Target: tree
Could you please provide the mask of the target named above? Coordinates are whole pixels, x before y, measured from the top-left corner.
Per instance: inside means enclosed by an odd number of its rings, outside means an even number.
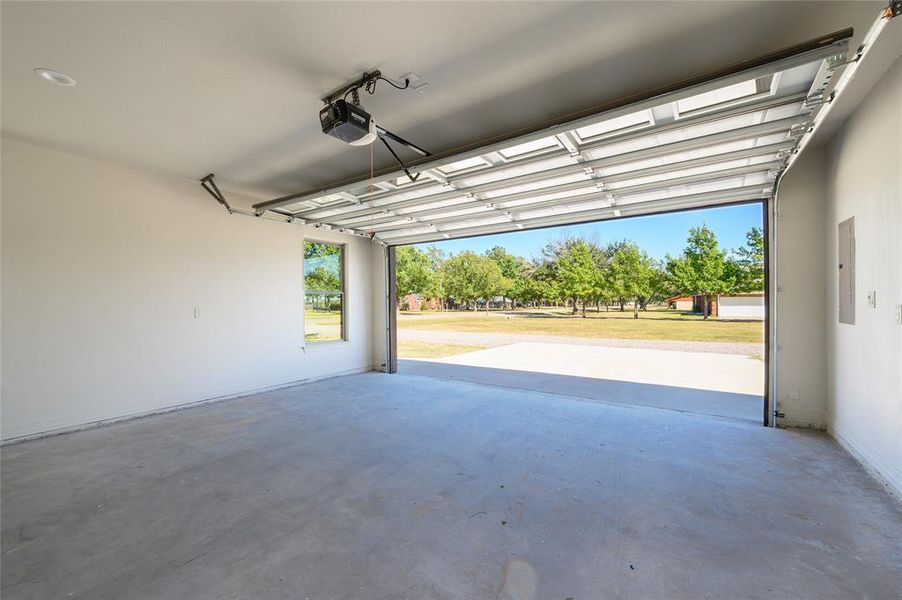
[[[418,294],[424,298],[434,297],[437,292],[437,275],[433,269],[432,264],[427,253],[413,246],[401,246],[396,249],[396,279],[397,297],[398,301],[409,294]]]
[[[488,312],[489,302],[493,296],[505,294],[510,286],[510,281],[505,278],[497,264],[488,258],[467,251],[451,257],[443,263],[442,270],[445,286],[449,294],[457,301],[465,303],[473,302],[473,310],[476,311],[476,300],[483,297],[486,302],[486,312]]]
[[[666,298],[669,294],[669,279],[664,265],[659,261],[650,259],[651,276],[649,282],[648,294],[639,298],[640,302],[640,309],[645,311],[649,302],[660,301]]]
[[[610,280],[610,256],[608,253],[607,248],[593,242],[589,242],[591,253],[597,270],[596,283],[595,289],[591,299],[596,303],[596,311],[600,311],[600,305],[603,301],[607,310],[609,303],[612,299]]]
[[[631,299],[633,303],[633,315],[635,319],[639,318],[638,312],[641,299],[649,297],[652,291],[653,261],[633,243],[624,243],[617,248],[610,260],[610,283],[617,297]]]
[[[433,296],[439,298],[441,310],[444,310],[447,297],[447,293],[444,286],[444,278],[442,275],[442,266],[445,260],[445,252],[440,248],[434,245],[432,245],[426,248],[426,253],[429,260],[431,269],[435,275],[433,279]]]
[[[606,288],[602,291],[606,302],[617,302],[622,313],[625,309],[625,304],[628,298],[624,293],[624,288],[615,284],[616,279],[615,275],[611,270],[611,260],[621,249],[631,244],[626,240],[619,240],[607,244],[601,251],[605,276]]]
[[[547,290],[552,293],[549,297],[556,301],[561,298],[568,299],[572,301],[572,314],[578,314],[580,300],[583,304],[583,315],[585,316],[585,302],[597,300],[600,296],[602,280],[598,265],[604,258],[604,252],[597,243],[589,239],[578,237],[572,237],[565,233],[556,240],[550,240],[542,250],[543,262],[547,271],[547,280],[555,285]],[[588,258],[595,263],[595,271],[589,285],[589,278],[583,281],[584,285],[579,295],[574,293],[575,288],[573,284],[576,280],[572,278],[571,272],[568,285],[564,284],[564,276],[566,269],[573,266],[572,261],[574,249],[582,261]],[[589,267],[586,261],[583,266]]]
[[[309,241],[304,243],[304,257],[305,261],[331,256],[340,255],[341,251],[341,246],[335,244],[331,244],[319,242],[311,242]]]
[[[529,262],[521,257],[516,257],[519,264],[518,274],[515,278],[511,279],[511,287],[508,293],[513,303],[519,303],[523,305],[529,302],[535,302],[541,299],[541,291],[539,283],[535,276],[535,264]]]
[[[539,259],[533,263],[530,278],[529,288],[536,301],[557,302],[563,295],[556,279],[556,274],[553,262],[547,259]]]
[[[561,256],[568,252],[571,247],[579,241],[565,232],[556,240],[549,240],[543,248],[541,252],[544,259],[544,263],[548,270],[548,280],[554,283],[554,289],[557,293],[555,300],[559,298],[564,298],[572,300],[572,314],[577,314],[578,310],[578,297],[570,295],[561,284],[561,279],[559,271],[559,263]]]
[[[469,304],[473,300],[475,309],[475,300],[478,296],[473,280],[473,275],[477,269],[476,264],[479,257],[471,252],[463,252],[445,260],[441,271],[443,283],[447,294],[454,299],[455,303]]]
[[[709,302],[712,297],[729,290],[730,284],[725,277],[726,266],[725,261],[726,253],[719,248],[715,233],[705,225],[690,229],[686,247],[679,258],[668,257],[667,269],[671,280],[679,293],[693,295],[698,294],[703,296],[703,313],[706,320],[709,315]]]
[[[429,260],[431,268],[435,272],[439,272],[446,257],[444,250],[434,245],[431,245],[426,248],[425,252]]]
[[[310,292],[336,292],[341,290],[341,282],[338,274],[323,266],[317,266],[305,275],[305,291]]]
[[[590,245],[583,240],[575,240],[561,251],[556,260],[556,275],[562,291],[565,295],[574,299],[574,314],[577,309],[576,304],[578,300],[582,300],[582,317],[586,316],[586,303],[597,295],[600,284],[599,272],[596,265]]]
[[[746,233],[746,245],[735,250],[727,265],[734,292],[741,293],[760,291],[764,289],[764,256],[765,252],[762,228],[754,227]]]
[[[498,296],[506,297],[512,287],[512,282],[509,278],[504,277],[499,267],[492,261],[486,260],[481,271],[482,278],[479,280],[477,288],[481,290],[481,296],[486,300],[486,313],[488,313],[489,307],[489,302],[493,297]]]
[[[510,254],[502,246],[495,246],[485,253],[486,257],[498,266],[502,274],[509,282],[508,291],[517,289],[517,282],[522,279],[524,270],[523,259]],[[502,299],[506,302],[506,296]]]

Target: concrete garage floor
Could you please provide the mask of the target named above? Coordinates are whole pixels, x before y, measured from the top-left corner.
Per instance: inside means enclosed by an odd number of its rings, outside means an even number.
[[[561,599],[656,598],[891,598],[902,590],[902,513],[898,504],[826,435],[814,432],[769,429],[740,421],[428,378],[375,373],[341,378],[6,447],[2,451],[2,598],[360,598]]]
[[[583,399],[625,403],[743,419],[759,424],[763,422],[765,375],[764,360],[747,355],[722,353],[677,351],[657,348],[630,348],[543,342],[517,343],[459,354],[444,358],[407,359],[400,362],[399,371],[404,374],[427,376],[575,396]]]

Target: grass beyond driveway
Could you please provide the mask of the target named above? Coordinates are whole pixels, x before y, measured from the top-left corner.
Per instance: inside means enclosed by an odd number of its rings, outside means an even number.
[[[431,343],[412,340],[398,340],[398,354],[399,358],[441,358],[483,349],[487,346],[458,344],[450,343]]]
[[[397,323],[400,329],[486,333],[526,334],[611,339],[634,339],[690,341],[764,343],[763,321],[751,321],[710,319],[705,321],[701,316],[662,308],[641,312],[639,319],[633,319],[631,311],[588,312],[586,318],[556,311],[521,310],[489,313],[456,311],[441,313],[422,312],[418,313],[401,313]]]
[[[318,311],[307,309],[304,314],[305,342],[337,341],[341,339],[341,313],[338,311]]]

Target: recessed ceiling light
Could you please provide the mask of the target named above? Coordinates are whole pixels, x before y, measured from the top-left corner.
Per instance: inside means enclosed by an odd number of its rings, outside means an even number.
[[[40,77],[49,82],[65,86],[76,86],[76,80],[70,76],[55,70],[44,68],[37,68],[33,71]]]

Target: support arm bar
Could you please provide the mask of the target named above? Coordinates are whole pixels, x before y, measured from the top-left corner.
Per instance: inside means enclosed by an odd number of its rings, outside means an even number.
[[[219,203],[225,207],[230,214],[232,214],[233,210],[219,189],[214,180],[215,175],[211,173],[200,180],[203,188]]]

